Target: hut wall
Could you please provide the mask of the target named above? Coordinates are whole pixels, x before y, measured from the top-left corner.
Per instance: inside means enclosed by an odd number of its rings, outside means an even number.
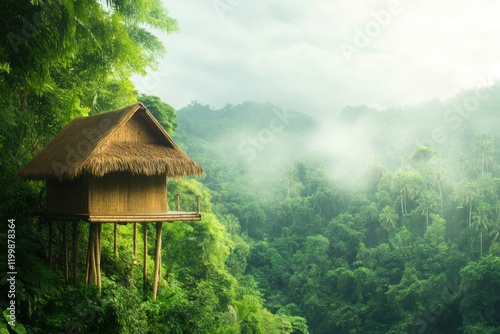
[[[144,118],[141,112],[138,112],[126,123],[114,134],[110,140],[113,142],[131,142],[136,143],[138,142],[150,144],[160,144],[161,142],[156,133],[154,133],[151,127]]]
[[[106,214],[133,212],[163,212],[167,211],[166,195],[166,174],[153,176],[137,175],[133,175],[127,172],[116,172],[107,174],[102,177],[93,177],[91,182],[90,207],[90,212]]]
[[[89,200],[88,181],[88,176],[83,176],[72,180],[67,180],[60,182],[56,180],[47,180],[46,189],[46,211],[50,213],[60,213],[64,214],[73,213],[87,213],[88,211]]]

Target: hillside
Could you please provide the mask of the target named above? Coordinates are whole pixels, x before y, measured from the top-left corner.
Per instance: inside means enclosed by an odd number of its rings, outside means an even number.
[[[330,119],[314,122],[300,112],[280,134],[248,160],[237,148],[268,124],[269,110],[277,107],[249,102],[216,110],[195,103],[178,111],[178,141],[207,169],[207,176],[202,182],[210,189],[216,211],[232,217],[230,227],[250,244],[245,273],[256,280],[270,310],[277,313],[306,317],[311,333],[463,333],[493,333],[500,328],[500,297],[487,292],[500,289],[499,263],[500,191],[499,151],[500,139],[497,129],[500,91],[498,85],[477,91],[464,91],[446,101],[433,100],[413,106],[376,110],[365,106],[347,107]],[[241,257],[241,249],[236,248],[233,253]]]

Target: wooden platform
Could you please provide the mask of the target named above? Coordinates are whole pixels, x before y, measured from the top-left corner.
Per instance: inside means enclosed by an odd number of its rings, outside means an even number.
[[[106,214],[79,213],[67,214],[59,214],[44,212],[33,213],[33,215],[41,216],[45,218],[57,220],[83,220],[92,223],[123,223],[146,222],[164,222],[187,221],[201,221],[201,214],[197,212],[169,211],[165,212],[144,213],[142,212],[133,212]]]

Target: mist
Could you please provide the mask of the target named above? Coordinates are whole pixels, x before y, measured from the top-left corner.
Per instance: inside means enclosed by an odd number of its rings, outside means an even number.
[[[236,105],[248,100],[266,101],[280,107],[295,109],[317,118],[338,112],[347,106],[368,105],[380,105],[389,108],[420,103],[432,99],[446,100],[460,92],[500,78],[498,63],[499,28],[496,15],[499,4],[494,1],[482,1],[481,6],[465,1],[445,1],[434,3],[404,0],[391,2],[378,0],[345,2],[330,2],[322,0],[310,3],[269,1],[265,3],[255,3],[246,1],[196,2],[189,3],[175,2],[167,4],[171,13],[180,23],[181,34],[161,35],[169,52],[157,69],[145,77],[136,77],[134,81],[140,92],[160,97],[177,109],[182,109],[195,98],[219,110],[229,103]],[[227,5],[218,10],[214,3]]]
[[[313,159],[320,160],[325,170],[334,182],[350,190],[363,188],[374,166],[384,166],[394,170],[411,164],[410,157],[419,146],[427,146],[433,149],[444,164],[449,175],[458,178],[458,158],[462,152],[472,152],[474,139],[481,133],[491,133],[496,139],[494,112],[500,93],[499,84],[466,90],[447,100],[433,99],[416,104],[389,108],[362,105],[346,106],[342,109],[322,116],[308,114],[299,110],[286,108],[267,103],[249,101],[236,105],[229,104],[219,110],[197,101],[178,111],[178,119],[181,142],[191,136],[208,142],[210,153],[198,151],[188,144],[188,153],[196,159],[200,154],[203,163],[205,155],[210,157],[207,161],[208,178],[216,178],[225,173],[246,175],[243,179],[248,189],[257,193],[273,190],[296,163]]]

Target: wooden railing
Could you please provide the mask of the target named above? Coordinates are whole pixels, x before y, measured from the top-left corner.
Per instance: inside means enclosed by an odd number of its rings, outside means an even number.
[[[181,195],[184,196],[195,196],[196,198],[196,206],[197,210],[196,213],[199,214],[200,214],[200,195],[184,193],[183,194],[179,193],[176,193],[176,211],[180,212],[180,199]]]

